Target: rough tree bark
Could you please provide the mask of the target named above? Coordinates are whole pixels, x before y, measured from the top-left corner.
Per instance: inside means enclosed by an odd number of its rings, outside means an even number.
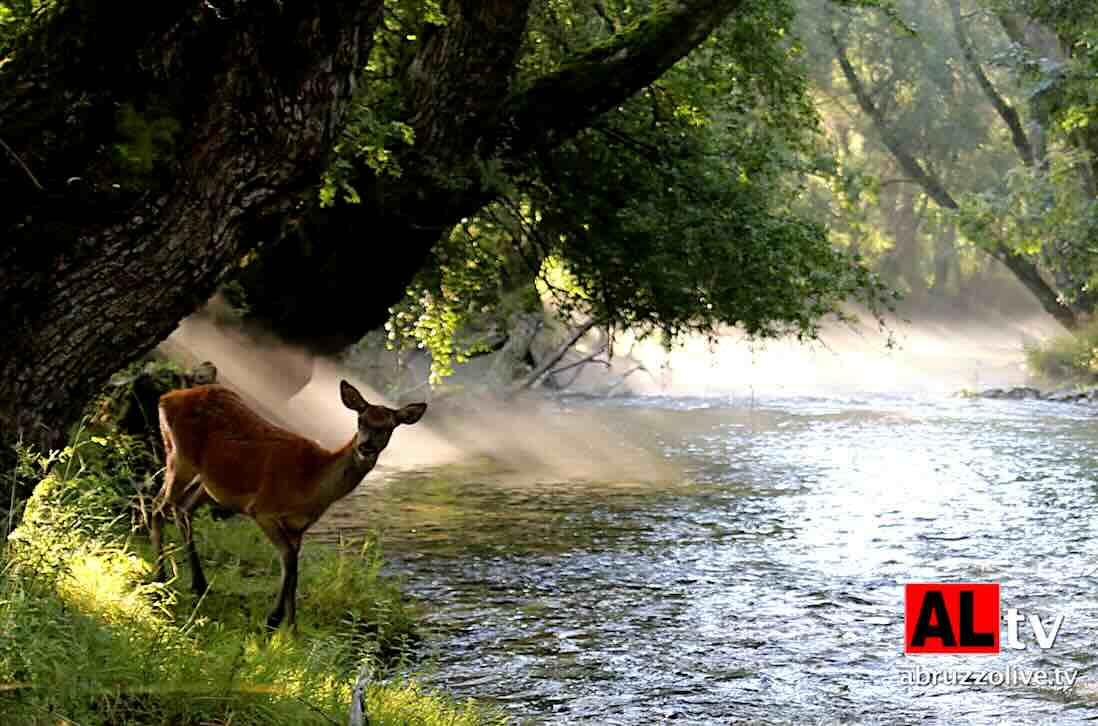
[[[120,367],[154,347],[210,297],[221,277],[262,230],[269,234],[304,189],[317,181],[352,92],[352,80],[367,56],[383,2],[304,0],[292,3],[262,0],[234,4],[233,16],[200,11],[204,3],[174,2],[131,4],[75,0],[59,5],[11,55],[0,73],[0,128],[11,153],[0,165],[0,182],[7,198],[0,220],[7,242],[0,256],[0,328],[6,335],[0,359],[0,436],[5,444],[18,437],[43,447],[55,446],[83,402]],[[103,149],[116,139],[114,115],[124,101],[171,120],[178,126],[173,153],[160,160],[153,176],[129,192],[125,171]]]
[[[427,27],[402,83],[408,109],[406,120],[415,132],[415,146],[397,151],[401,177],[379,176],[363,164],[352,181],[362,200],[358,205],[340,202],[329,208],[311,207],[291,233],[273,242],[243,278],[253,319],[278,331],[284,338],[324,354],[337,353],[386,321],[389,307],[401,298],[414,273],[422,267],[431,248],[455,223],[487,202],[492,195],[478,183],[477,161],[487,158],[486,139],[498,122],[499,110],[511,92],[518,50],[527,24],[530,0],[520,2],[459,0],[446,5],[447,25]]]

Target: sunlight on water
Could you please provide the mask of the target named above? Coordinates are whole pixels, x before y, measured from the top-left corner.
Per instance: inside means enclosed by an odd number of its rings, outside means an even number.
[[[406,480],[396,477],[368,496],[352,497],[332,521],[345,531],[367,524],[381,532],[388,553],[414,593],[431,604],[436,683],[501,705],[537,723],[645,723],[664,718],[684,723],[956,723],[961,722],[1080,723],[1086,720],[1096,658],[1091,644],[1098,622],[1094,585],[1097,508],[1091,451],[1098,442],[1093,416],[1076,407],[1005,401],[862,398],[854,399],[775,399],[746,408],[731,400],[655,399],[573,402],[576,414],[614,418],[621,429],[660,429],[664,450],[692,474],[689,481],[636,487],[542,482],[540,493],[511,483],[507,474],[444,467]],[[922,580],[1002,582],[1005,606],[1068,615],[1054,650],[1041,654],[1034,646],[993,657],[905,658],[902,652],[903,583]],[[1066,695],[1033,687],[949,686],[918,688],[899,684],[899,673],[917,662],[925,668],[1079,668],[1079,689]]]

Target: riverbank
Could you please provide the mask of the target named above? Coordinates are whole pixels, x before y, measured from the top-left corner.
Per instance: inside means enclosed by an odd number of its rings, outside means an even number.
[[[977,391],[964,389],[955,394],[960,397],[973,398],[1020,400],[1040,400],[1063,403],[1098,406],[1098,385],[1077,383],[1079,384],[1069,384],[1043,390],[1032,386],[1018,386],[1007,388],[993,388]]]
[[[16,476],[41,478],[0,554],[0,708],[6,724],[347,724],[355,682],[366,673],[365,708],[369,724],[482,724],[499,720],[470,701],[459,703],[414,681],[390,676],[397,666],[406,666],[418,636],[419,609],[402,592],[399,581],[381,575],[383,558],[375,542],[367,538],[335,546],[305,541],[298,592],[298,635],[265,632],[264,619],[278,585],[278,556],[253,522],[241,516],[215,520],[207,511],[195,516],[195,536],[211,588],[202,599],[192,594],[185,556],[175,553],[175,577],[165,584],[152,582],[152,555],[133,494],[139,452],[124,435],[82,435],[74,445],[50,458],[23,451]],[[167,527],[168,547],[181,543],[175,527]]]

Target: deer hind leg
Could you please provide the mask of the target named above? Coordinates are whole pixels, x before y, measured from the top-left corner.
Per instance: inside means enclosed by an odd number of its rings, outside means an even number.
[[[166,581],[166,572],[163,554],[163,527],[166,507],[170,507],[173,512],[177,511],[178,501],[187,489],[187,485],[195,479],[196,474],[180,460],[171,444],[171,438],[165,435],[166,465],[164,484],[153,505],[150,523],[150,537],[156,560],[156,579],[161,582]]]
[[[282,571],[279,591],[267,619],[267,627],[274,631],[285,620],[287,626],[293,629],[296,625],[296,609],[295,604],[298,575],[298,556],[301,543],[301,533],[287,529],[277,518],[263,518],[257,517],[256,522],[279,551],[282,567]]]

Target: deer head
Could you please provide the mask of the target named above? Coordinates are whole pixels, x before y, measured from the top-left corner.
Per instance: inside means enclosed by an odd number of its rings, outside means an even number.
[[[427,403],[412,403],[398,409],[369,404],[358,390],[346,380],[341,380],[341,395],[344,405],[358,414],[357,431],[353,445],[356,454],[364,459],[378,455],[388,444],[393,431],[401,424],[413,424],[420,420],[427,407]]]

